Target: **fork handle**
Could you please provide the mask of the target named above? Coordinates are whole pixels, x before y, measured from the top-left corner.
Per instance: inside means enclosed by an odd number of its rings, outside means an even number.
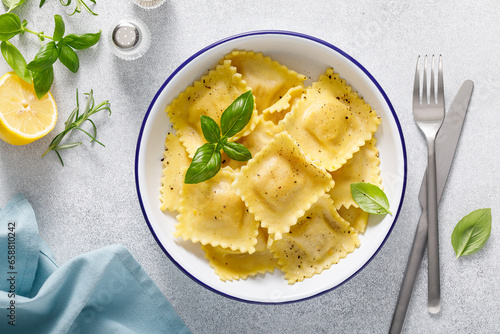
[[[427,210],[428,232],[428,309],[429,313],[435,314],[439,312],[441,308],[440,285],[439,251],[438,218],[437,184],[436,171],[435,141],[432,139],[428,141],[427,197]]]

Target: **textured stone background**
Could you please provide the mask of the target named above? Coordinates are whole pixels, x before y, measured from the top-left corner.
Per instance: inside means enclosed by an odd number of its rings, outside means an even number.
[[[96,101],[111,100],[113,112],[111,116],[97,114],[98,139],[106,144],[106,148],[86,143],[80,148],[64,152],[65,168],[61,166],[55,154],[40,158],[54,135],[23,147],[15,147],[0,141],[0,207],[18,192],[22,192],[34,207],[42,236],[52,247],[60,264],[80,254],[114,243],[124,244],[144,267],[194,333],[384,333],[388,330],[420,211],[417,197],[426,163],[426,150],[424,140],[412,118],[411,99],[415,61],[418,54],[442,53],[445,67],[445,93],[448,107],[464,79],[474,80],[475,88],[455,160],[440,207],[440,233],[443,308],[439,315],[429,315],[426,309],[427,279],[425,258],[417,279],[404,333],[499,333],[497,317],[500,306],[499,280],[500,270],[497,220],[499,189],[498,112],[500,28],[497,15],[500,5],[492,1],[463,2],[426,0],[411,4],[401,1],[261,1],[169,1],[152,11],[141,10],[130,1],[97,1],[95,17],[85,13],[68,17],[58,1],[49,1],[39,10],[37,0],[30,0],[16,11],[35,30],[53,31],[53,13],[63,14],[67,32],[77,33],[103,31],[102,41],[96,48],[80,52],[80,70],[75,76],[59,64],[55,68],[55,82],[51,90],[56,98],[60,115],[54,134],[60,131],[66,118],[75,105],[75,88],[82,93],[94,89]],[[284,305],[255,305],[231,300],[207,290],[187,277],[168,260],[151,235],[140,210],[134,182],[134,162],[137,137],[144,116],[151,100],[164,81],[186,58],[211,43],[234,34],[261,29],[290,30],[311,35],[335,45],[359,61],[378,81],[389,97],[399,117],[406,140],[408,159],[408,180],[405,200],[398,222],[382,250],[362,272],[336,290],[304,302]],[[152,32],[153,43],[146,55],[135,61],[125,62],[111,54],[106,35],[115,20],[126,16],[137,17],[146,22]],[[458,220],[474,209],[492,207],[493,225],[491,237],[484,249],[472,256],[456,259],[450,241],[451,232]],[[13,41],[31,60],[39,46],[35,36],[24,36]],[[0,60],[0,75],[10,70],[5,62]]]

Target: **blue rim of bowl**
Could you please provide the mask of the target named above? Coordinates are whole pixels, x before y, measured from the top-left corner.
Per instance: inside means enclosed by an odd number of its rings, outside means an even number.
[[[138,137],[135,160],[135,174],[136,190],[143,215],[149,228],[157,243],[166,255],[183,273],[202,286],[214,292],[227,298],[252,304],[270,304],[274,305],[294,303],[311,299],[331,291],[343,285],[355,276],[367,266],[378,253],[387,240],[392,231],[399,216],[402,207],[404,195],[406,190],[407,176],[407,157],[405,141],[400,123],[392,104],[385,92],[376,80],[362,65],[349,55],[337,47],[316,37],[297,32],[280,30],[260,30],[238,34],[225,38],[207,46],[190,57],[179,66],[165,81],[158,91],[150,104],[144,117]],[[337,52],[357,66],[375,85],[383,97],[390,109],[398,130],[402,146],[404,166],[403,184],[400,202],[395,215],[391,226],[384,239],[378,248],[373,254],[361,267],[342,282],[333,287],[317,293],[300,299],[274,302],[258,301],[244,299],[233,296],[218,290],[200,281],[190,273],[169,254],[160,241],[153,228],[150,222],[143,203],[139,183],[138,167],[139,163],[138,158],[144,129],[152,109],[156,101],[164,89],[177,74],[181,70],[187,65],[202,54],[220,45],[233,40],[257,35],[284,35],[302,38],[319,43]]]

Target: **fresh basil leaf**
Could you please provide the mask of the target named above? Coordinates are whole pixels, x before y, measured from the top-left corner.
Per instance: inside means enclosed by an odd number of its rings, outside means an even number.
[[[463,255],[469,255],[475,253],[483,248],[489,237],[491,232],[491,223],[492,219],[491,214],[491,208],[479,209],[472,212],[467,215],[460,220],[455,227],[452,233],[451,238],[452,245],[455,251],[457,258]]]
[[[77,34],[71,34],[67,35],[62,39],[63,43],[68,45],[77,50],[86,49],[96,44],[99,40],[101,35],[101,30],[97,33]]]
[[[216,150],[216,145],[211,143],[207,143],[198,148],[188,169],[185,176],[184,183],[190,184],[194,184],[202,182],[209,179],[213,177],[217,174],[221,167],[221,156],[220,151]]]
[[[217,143],[220,139],[220,129],[217,123],[211,118],[207,116],[203,115],[200,116],[201,128],[204,136],[206,140],[210,143]]]
[[[62,45],[58,48],[60,49],[59,54],[59,59],[68,69],[74,73],[78,72],[79,66],[79,60],[78,56],[74,50],[70,47],[66,45]]]
[[[39,6],[40,9],[44,4],[46,0],[41,0]]]
[[[254,107],[254,100],[253,96],[252,91],[247,91],[234,100],[232,104],[225,110],[221,116],[221,121],[220,119],[221,126],[222,136],[229,138],[235,135],[243,129],[248,123],[252,116]]]
[[[7,13],[0,15],[0,41],[6,41],[19,34],[22,30],[21,22],[19,18],[16,14],[12,13]]]
[[[222,147],[225,153],[232,159],[238,161],[247,161],[251,159],[252,155],[250,151],[243,145],[239,143],[235,142],[225,142]]]
[[[375,214],[384,214],[388,213],[392,215],[392,214],[389,210],[389,203],[386,195],[379,187],[369,183],[361,182],[359,183],[353,183],[350,185],[352,197],[358,206],[364,211],[368,213]]]
[[[4,58],[18,76],[22,78],[26,82],[31,84],[31,74],[29,70],[27,70],[27,66],[26,62],[24,58],[20,52],[13,44],[8,41],[3,41],[1,44],[1,52]]]
[[[54,14],[55,26],[53,37],[54,41],[58,42],[59,41],[63,38],[65,31],[65,24],[61,16],[57,14],[55,16]]]
[[[41,99],[49,90],[52,84],[54,76],[53,73],[53,68],[52,66],[47,69],[43,71],[36,72],[32,72],[34,88],[38,99]]]
[[[14,9],[21,5],[25,0],[2,0],[2,1],[6,7],[7,5],[8,9],[7,12],[9,12]]]
[[[36,55],[33,61],[29,62],[27,66],[28,69],[33,72],[41,72],[53,67],[52,66],[53,64],[58,58],[59,52],[54,41],[51,41],[42,46],[42,47]]]

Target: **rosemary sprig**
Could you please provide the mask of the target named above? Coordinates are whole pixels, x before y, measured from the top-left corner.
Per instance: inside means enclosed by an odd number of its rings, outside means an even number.
[[[82,7],[88,12],[93,15],[97,16],[98,14],[91,10],[89,6],[82,0],[76,0],[76,6],[74,10],[71,14],[68,15],[72,16],[76,13],[81,13]],[[72,0],[60,0],[61,5],[65,6],[69,6],[70,5]],[[39,5],[40,9],[44,4],[46,0],[41,0]],[[96,4],[96,0],[89,0],[94,4]]]
[[[109,111],[110,116],[111,114],[110,104],[107,99],[96,106],[94,105],[93,90],[84,94],[87,95],[87,102],[83,113],[80,114],[79,109],[79,105],[78,90],[76,90],[76,99],[77,105],[70,115],[65,123],[65,129],[54,138],[47,149],[42,155],[43,158],[49,151],[54,151],[58,156],[63,166],[65,165],[58,151],[76,147],[82,145],[82,142],[77,142],[61,144],[61,142],[65,136],[73,130],[79,130],[81,131],[91,138],[91,143],[95,142],[103,146],[106,146],[96,139],[97,129],[95,124],[89,117],[100,111],[105,110]],[[81,127],[86,120],[91,123],[93,130],[93,135],[88,132]]]

